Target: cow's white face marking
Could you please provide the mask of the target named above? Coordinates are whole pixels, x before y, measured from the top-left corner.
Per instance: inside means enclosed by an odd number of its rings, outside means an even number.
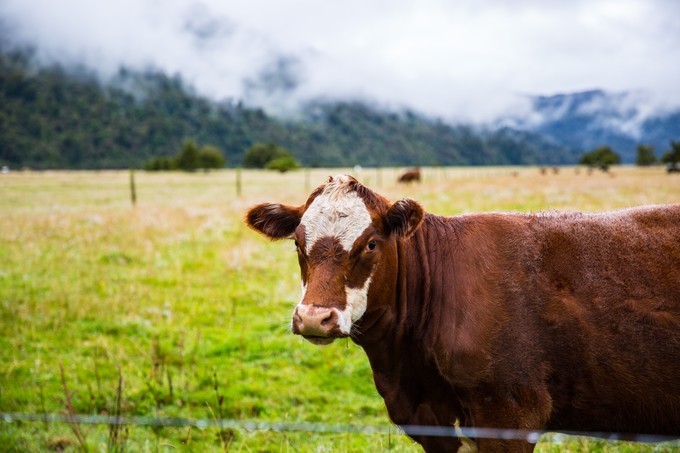
[[[354,191],[349,190],[348,179],[344,176],[336,176],[326,186],[323,192],[317,196],[307,209],[300,222],[305,228],[305,252],[309,253],[316,241],[323,237],[333,237],[338,239],[344,250],[349,251],[356,240],[372,222],[369,212],[360,196]]]
[[[341,331],[346,334],[349,334],[352,324],[358,320],[366,311],[368,299],[368,291],[371,280],[371,276],[369,276],[364,284],[362,288],[353,288],[345,287],[346,297],[346,306],[344,310],[337,312],[340,314],[338,323]]]
[[[349,180],[346,176],[342,175],[333,178],[326,186],[323,192],[315,198],[303,215],[300,224],[305,226],[305,251],[308,255],[316,242],[323,237],[332,237],[337,239],[345,251],[349,252],[357,238],[373,223],[370,214],[364,202],[357,193],[349,189]],[[368,300],[368,292],[372,275],[369,276],[361,288],[345,287],[346,304],[343,310],[332,308],[338,313],[338,325],[341,332],[349,336],[352,325],[366,312]],[[301,303],[306,293],[306,285],[303,284]]]
[[[301,305],[306,293],[307,287],[303,282],[301,285],[301,294],[300,301],[295,307],[293,310],[293,314],[295,313],[299,305]],[[293,326],[293,321],[291,318],[291,330]]]

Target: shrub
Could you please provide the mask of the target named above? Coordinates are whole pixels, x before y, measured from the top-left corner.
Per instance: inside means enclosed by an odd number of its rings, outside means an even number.
[[[145,170],[150,171],[165,171],[172,170],[176,169],[176,162],[175,158],[168,156],[163,156],[161,157],[153,158],[147,161],[145,165]]]
[[[200,149],[199,154],[200,168],[206,169],[215,169],[224,167],[226,160],[223,155],[219,149],[211,145],[205,145]]]
[[[273,143],[256,143],[249,148],[244,154],[243,163],[244,167],[249,168],[266,168],[268,163],[273,160],[290,154],[287,150]]]
[[[195,142],[191,141],[186,141],[182,149],[176,159],[177,163],[177,168],[187,171],[194,171],[201,167],[201,161],[199,149]]]
[[[671,141],[670,145],[670,149],[665,152],[661,159],[663,163],[673,164],[677,164],[680,160],[680,141]]]
[[[639,166],[649,166],[655,164],[657,159],[656,158],[653,145],[638,144],[637,149],[636,164]]]
[[[601,146],[596,149],[582,155],[579,162],[581,164],[599,168],[604,171],[607,171],[611,165],[619,164],[621,160],[619,155],[612,150],[609,146]]]
[[[194,171],[200,168],[207,170],[224,167],[226,160],[221,151],[217,148],[211,145],[205,145],[199,149],[197,145],[192,141],[187,141],[177,156],[173,157],[167,156],[152,158],[146,162],[145,167],[146,171],[156,171],[180,169],[187,171]]]
[[[292,155],[288,154],[271,160],[266,164],[266,168],[272,170],[277,170],[282,173],[295,169],[299,167],[299,165]]]

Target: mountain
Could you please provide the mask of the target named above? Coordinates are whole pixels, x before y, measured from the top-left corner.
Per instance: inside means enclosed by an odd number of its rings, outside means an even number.
[[[507,128],[496,130],[483,130],[467,125],[451,125],[437,119],[429,118],[411,111],[387,112],[360,102],[346,102],[324,103],[318,102],[305,105],[303,120],[304,129],[310,132],[323,152],[323,163],[307,159],[311,164],[332,165],[343,165],[357,163],[370,166],[383,165],[495,165],[518,164],[563,164],[577,161],[577,156],[574,151],[558,145],[530,132],[516,131]]]
[[[141,167],[149,158],[176,154],[185,140],[192,139],[200,145],[211,144],[222,150],[231,166],[240,165],[245,150],[256,142],[273,142],[289,149],[302,164],[316,166],[488,165],[517,164],[560,164],[575,163],[578,156],[574,150],[532,132],[510,129],[484,130],[464,125],[452,125],[411,111],[391,112],[360,102],[309,102],[295,119],[272,117],[261,109],[248,107],[237,101],[217,102],[197,95],[177,76],[173,77],[157,72],[140,73],[121,69],[114,79],[104,84],[86,68],[45,67],[35,64],[30,51],[0,51],[0,164],[15,167],[46,168],[116,168]]]
[[[608,145],[621,155],[624,162],[631,163],[635,161],[636,146],[642,143],[654,146],[658,157],[668,148],[670,140],[680,139],[680,110],[670,111],[656,111],[650,108],[650,100],[642,93],[623,92],[619,93],[611,93],[600,90],[593,90],[576,93],[530,97],[531,112],[520,117],[506,118],[501,122],[526,131],[535,133],[568,147],[581,151],[589,151],[601,145]]]

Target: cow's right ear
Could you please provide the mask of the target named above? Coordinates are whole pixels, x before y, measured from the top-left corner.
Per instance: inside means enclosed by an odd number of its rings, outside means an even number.
[[[301,209],[280,204],[266,203],[262,203],[249,209],[245,218],[245,222],[248,226],[257,231],[272,239],[279,239],[291,237],[301,220]]]

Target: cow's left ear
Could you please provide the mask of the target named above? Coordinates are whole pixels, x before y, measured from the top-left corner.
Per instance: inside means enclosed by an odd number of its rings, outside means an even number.
[[[416,201],[407,198],[397,201],[389,208],[384,221],[387,234],[395,234],[402,237],[408,237],[419,227],[424,217],[424,210]]]
[[[301,209],[280,204],[267,203],[263,203],[250,208],[246,214],[245,222],[248,226],[257,231],[272,239],[280,239],[290,237],[294,232],[301,220]]]

